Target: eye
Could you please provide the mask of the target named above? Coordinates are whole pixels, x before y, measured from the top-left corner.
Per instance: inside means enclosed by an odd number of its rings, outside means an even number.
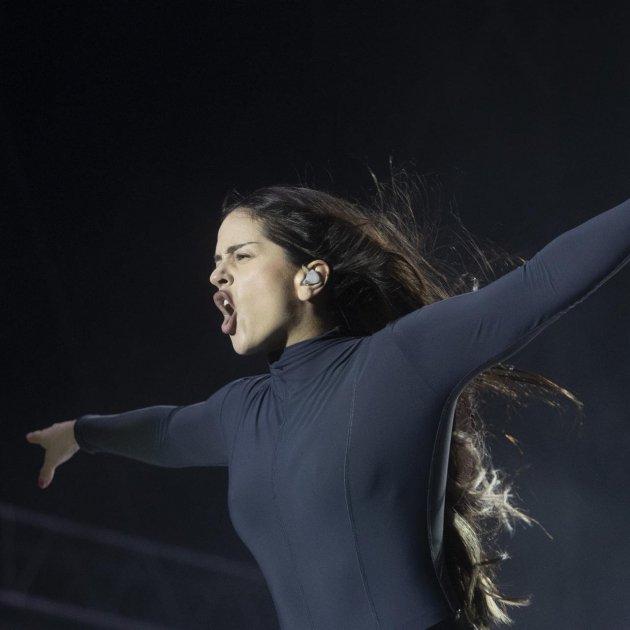
[[[236,259],[239,260],[244,258],[248,258],[252,257],[248,254],[238,253],[240,254],[236,254]]]

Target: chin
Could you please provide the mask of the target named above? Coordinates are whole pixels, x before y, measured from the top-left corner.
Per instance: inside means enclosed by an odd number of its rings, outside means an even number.
[[[264,353],[268,355],[281,352],[286,344],[274,340],[272,335],[264,339],[257,341],[247,340],[240,337],[239,336],[237,331],[233,336],[230,337],[234,351],[239,355],[243,356],[247,356]]]
[[[235,341],[233,337],[231,337],[232,345],[234,350],[236,354],[243,356],[249,355],[253,353],[252,349],[243,344],[238,341]]]
[[[238,333],[230,337],[232,343],[233,349],[236,354],[243,356],[248,356],[258,353],[262,350],[259,345],[252,344],[238,337]]]

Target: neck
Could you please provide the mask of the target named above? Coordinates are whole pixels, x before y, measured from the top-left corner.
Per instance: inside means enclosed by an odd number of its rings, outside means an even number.
[[[283,346],[267,353],[267,357],[270,362],[276,361],[282,353],[284,349],[301,342],[318,337],[338,326],[340,322],[335,318],[330,316],[325,318],[314,318],[309,321],[305,321],[290,332]]]
[[[320,336],[321,335],[338,325],[337,319],[330,318],[328,319],[320,319],[299,327],[291,332],[288,337],[285,346],[286,348],[296,343]]]

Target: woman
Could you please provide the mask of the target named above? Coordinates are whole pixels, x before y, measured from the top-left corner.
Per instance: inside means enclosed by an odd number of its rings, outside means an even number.
[[[509,620],[505,606],[520,603],[503,598],[494,583],[493,552],[483,544],[483,522],[489,516],[509,525],[510,518],[528,519],[512,503],[485,458],[472,397],[463,391],[473,378],[500,392],[509,374],[490,371],[615,273],[630,256],[630,200],[556,238],[528,262],[483,287],[452,296],[446,279],[419,254],[419,237],[402,212],[375,212],[316,190],[272,186],[225,206],[210,281],[217,289],[214,300],[225,318],[221,327],[238,354],[267,353],[270,373],[229,382],[203,403],[184,407],[153,407],[110,416],[87,416],[28,434],[28,440],[47,448],[39,485],[49,486],[56,467],[79,449],[113,453],[164,466],[229,465],[229,507],[234,526],[259,563],[268,583],[282,629],[394,630],[456,627],[457,619],[478,629]],[[455,410],[460,420],[453,431]]]

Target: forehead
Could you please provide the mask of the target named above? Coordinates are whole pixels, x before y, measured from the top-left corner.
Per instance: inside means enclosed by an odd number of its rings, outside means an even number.
[[[226,247],[235,243],[250,241],[259,241],[264,239],[260,225],[248,212],[237,209],[230,213],[223,221],[218,231],[217,238],[217,248]]]
[[[275,261],[283,265],[290,262],[284,249],[264,236],[262,223],[254,218],[247,210],[236,209],[224,219],[218,231],[214,260],[217,262],[227,256],[232,254],[243,246],[253,243],[250,247],[254,247],[257,254],[263,254],[267,258]]]

